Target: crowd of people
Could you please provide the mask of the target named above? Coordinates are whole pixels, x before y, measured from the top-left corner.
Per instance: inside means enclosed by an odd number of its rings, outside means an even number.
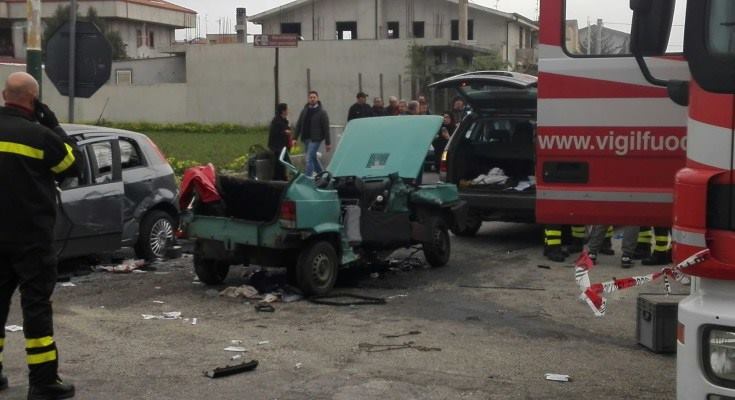
[[[288,119],[289,112],[288,105],[284,103],[278,104],[275,115],[270,125],[268,144],[268,148],[277,156],[281,153],[284,147],[290,150],[298,140],[304,143],[306,165],[304,173],[308,176],[321,173],[322,169],[317,157],[317,152],[323,142],[326,146],[327,152],[331,151],[331,146],[329,130],[329,117],[320,100],[318,92],[310,90],[307,103],[301,111],[294,127],[292,129]],[[406,101],[390,95],[387,107],[381,97],[374,97],[372,106],[367,103],[368,95],[361,91],[356,94],[356,102],[349,108],[347,121],[362,118],[410,115],[432,115],[426,97],[421,95],[415,100]],[[466,113],[466,107],[464,101],[460,98],[455,98],[452,102],[450,110],[440,114],[443,118],[442,126],[432,143],[435,154],[436,169],[439,169],[441,154],[455,129]],[[275,163],[274,180],[286,180],[285,170],[280,163]]]

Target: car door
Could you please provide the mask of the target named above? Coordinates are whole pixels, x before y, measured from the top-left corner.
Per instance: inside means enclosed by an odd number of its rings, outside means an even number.
[[[124,192],[120,161],[120,151],[118,139],[114,137],[104,137],[80,141],[77,145],[83,154],[83,176],[65,180],[60,186],[61,206],[57,215],[55,230],[55,246],[61,258],[68,258],[110,252],[120,248],[123,217],[122,213]]]
[[[677,171],[685,165],[687,109],[671,101],[665,88],[653,86],[646,81],[629,49],[629,34],[632,15],[628,0],[541,0],[537,158],[537,221],[547,223],[600,224],[671,226],[674,178]],[[681,55],[647,59],[653,75],[659,78],[689,80],[688,68]],[[682,43],[683,25],[675,25],[679,30],[672,33],[672,42]],[[681,52],[681,47],[671,48]]]

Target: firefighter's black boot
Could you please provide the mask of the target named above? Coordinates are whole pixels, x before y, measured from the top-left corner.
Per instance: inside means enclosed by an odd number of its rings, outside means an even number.
[[[30,385],[27,400],[51,400],[71,398],[75,396],[75,387],[71,384],[62,382],[60,378],[57,378],[55,382],[47,385]]]
[[[642,260],[642,265],[653,266],[667,265],[672,262],[672,258],[671,251],[660,252],[655,250],[650,256]]]
[[[623,255],[621,258],[621,267],[625,269],[631,268],[634,266],[634,262],[632,257],[627,255]]]
[[[634,252],[633,259],[638,260],[646,259],[650,257],[651,255],[651,248],[650,244],[648,245],[642,243],[638,243],[636,247]]]
[[[611,238],[606,237],[604,241],[603,242],[602,246],[599,251],[599,253],[606,255],[612,255],[616,254],[612,247],[612,243]]]
[[[561,246],[552,246],[545,249],[544,254],[550,261],[557,262],[564,262],[568,254],[564,252]]]
[[[0,373],[0,391],[4,390],[8,388],[8,381],[7,377],[6,377]]]

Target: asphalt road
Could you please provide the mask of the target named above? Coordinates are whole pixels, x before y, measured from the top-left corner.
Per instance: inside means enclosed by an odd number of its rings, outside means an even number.
[[[386,271],[376,278],[366,271],[345,274],[336,291],[388,298],[387,305],[340,307],[317,305],[307,302],[275,303],[275,313],[259,313],[247,302],[217,296],[214,290],[194,282],[190,257],[159,264],[155,272],[128,274],[97,273],[72,279],[76,287],[58,287],[54,297],[56,336],[60,351],[62,375],[77,384],[77,399],[537,399],[674,399],[675,356],[653,354],[636,344],[635,321],[637,288],[610,296],[607,317],[596,319],[587,305],[578,301],[572,264],[553,264],[541,258],[541,230],[529,225],[486,223],[476,239],[454,238],[451,265],[436,270],[419,266],[405,271]],[[1,395],[3,399],[23,399],[26,387],[22,333],[7,333],[5,369],[12,387]],[[207,379],[201,371],[236,363],[225,349],[236,339],[248,350],[242,359],[257,359],[261,365],[254,371],[220,379]],[[608,257],[591,273],[594,281],[652,271],[656,268],[637,267],[630,271],[620,270],[617,257]],[[141,315],[179,310],[187,320],[145,320]],[[242,285],[244,268],[233,268],[225,286]],[[570,374],[572,382],[561,383],[544,380],[544,373]],[[542,290],[486,289],[465,288],[460,285],[538,288]],[[20,324],[21,319],[16,295],[8,324]],[[641,291],[662,293],[662,284],[654,284]],[[400,345],[386,352],[372,345]],[[675,286],[675,291],[683,292],[687,289]]]

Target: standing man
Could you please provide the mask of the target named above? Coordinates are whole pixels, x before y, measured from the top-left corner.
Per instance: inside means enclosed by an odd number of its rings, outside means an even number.
[[[370,117],[373,115],[372,109],[367,103],[367,95],[362,91],[356,94],[357,102],[350,107],[347,120],[348,122],[355,119]]]
[[[463,99],[459,97],[455,97],[452,103],[452,109],[451,111],[454,122],[459,126],[464,118],[466,114],[465,103]]]
[[[315,173],[322,173],[322,168],[317,158],[317,152],[323,140],[326,145],[326,151],[330,153],[331,149],[328,114],[323,108],[321,101],[320,103],[318,92],[314,91],[310,91],[308,95],[308,102],[305,106],[300,115],[296,127],[296,138],[301,138],[305,145],[306,153],[306,176],[310,177]]]
[[[419,115],[432,115],[431,111],[430,111],[428,103],[426,97],[423,95],[419,95],[417,101],[418,99],[419,105]]]
[[[279,158],[284,148],[290,150],[291,144],[291,130],[287,119],[288,115],[288,106],[284,103],[280,103],[276,108],[276,114],[271,122],[269,130],[268,147],[275,156],[273,180],[280,181],[287,181],[286,171],[284,165],[280,163]]]
[[[52,111],[38,100],[39,85],[32,76],[24,72],[15,72],[8,77],[3,92],[5,106],[0,109],[0,183],[3,193],[0,199],[0,327],[6,326],[11,299],[16,288],[20,290],[29,377],[28,399],[59,399],[73,397],[75,392],[73,385],[62,382],[58,375],[58,354],[53,335],[52,307],[50,299],[56,283],[57,271],[56,254],[52,246],[56,212],[56,181],[60,181],[66,176],[75,176],[80,169],[75,155],[78,151],[74,141],[66,135]],[[0,354],[0,390],[8,387],[8,381],[2,374],[2,358]],[[4,328],[0,332],[0,352],[3,348],[5,333]]]
[[[386,108],[385,113],[385,115],[390,116],[396,116],[400,114],[399,103],[399,102],[398,98],[394,96],[390,96],[389,99],[389,104]]]
[[[401,114],[404,115],[419,115],[419,108],[420,106],[418,101],[412,100],[407,103],[406,111],[405,114]]]
[[[384,104],[383,99],[379,97],[375,97],[373,101],[372,114],[373,117],[380,117],[388,115],[384,106]]]

